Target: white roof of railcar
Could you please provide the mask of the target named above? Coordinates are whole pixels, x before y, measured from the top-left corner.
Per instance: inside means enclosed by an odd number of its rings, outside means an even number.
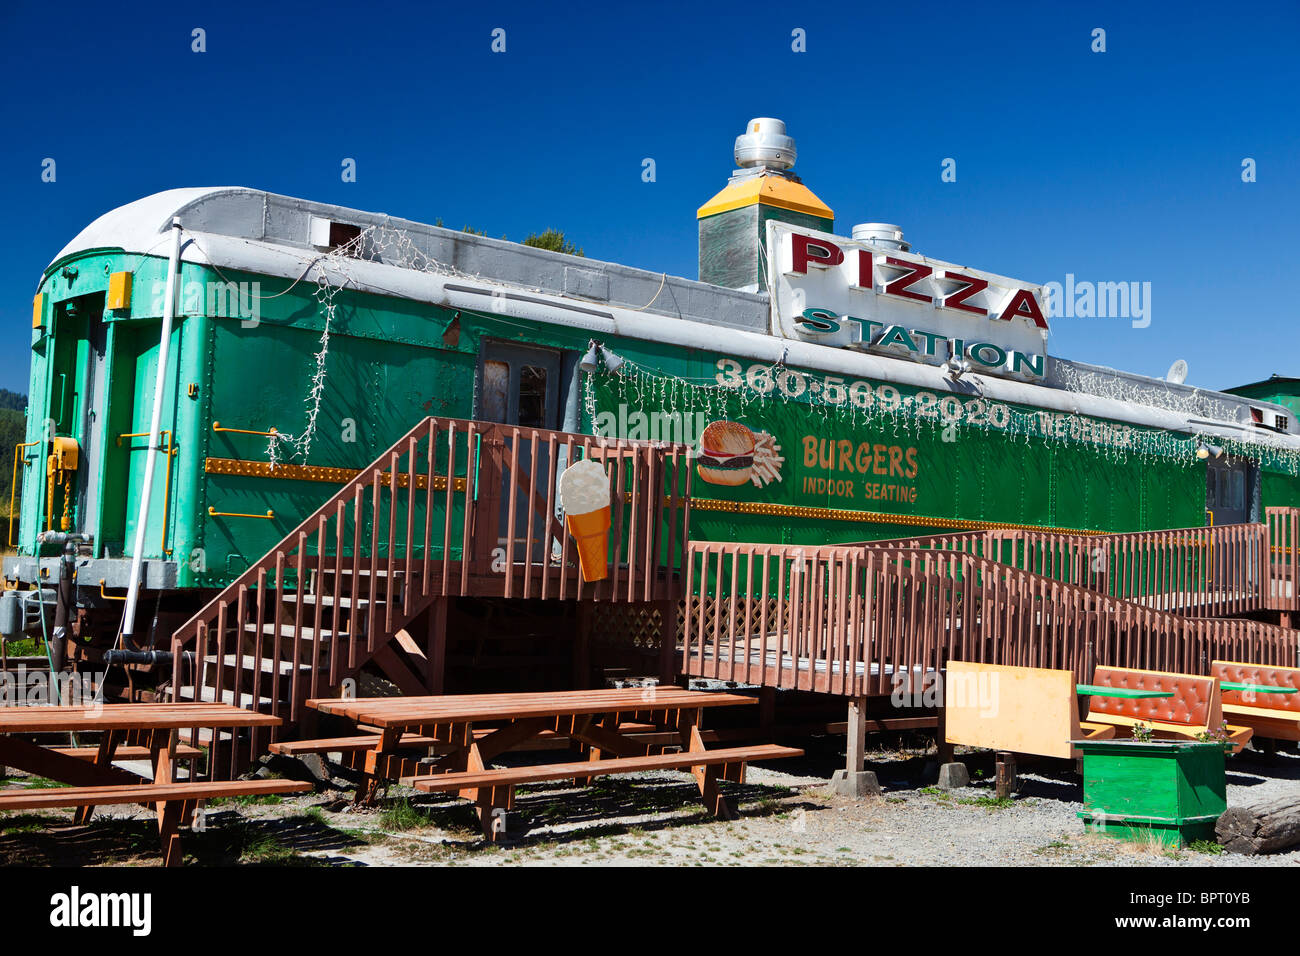
[[[1267,407],[1288,415],[1282,406],[1049,356],[1046,379],[1041,384],[971,373],[955,384],[940,368],[881,355],[790,340],[770,333],[769,297],[586,258],[579,258],[412,221],[240,187],[178,188],[154,194],[105,213],[80,232],[54,260],[101,248],[119,248],[131,253],[165,255],[170,223],[175,216],[198,242],[185,246],[185,261],[295,280],[323,254],[310,243],[312,218],[402,230],[422,254],[451,268],[444,274],[361,260],[347,260],[346,277],[361,290],[467,310],[488,311],[494,298],[509,317],[586,329],[594,336],[619,335],[681,345],[768,363],[779,362],[853,378],[866,378],[1152,427],[1258,441],[1288,449],[1300,449],[1300,436],[1261,432],[1251,421],[1251,408]],[[320,267],[334,270],[327,259]]]

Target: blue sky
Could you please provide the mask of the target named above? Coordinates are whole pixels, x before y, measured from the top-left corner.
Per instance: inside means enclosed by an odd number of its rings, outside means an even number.
[[[1022,279],[1151,282],[1151,325],[1135,330],[1128,319],[1056,319],[1051,353],[1160,376],[1178,356],[1189,360],[1191,384],[1217,388],[1300,371],[1300,311],[1295,294],[1300,227],[1299,3],[1055,3],[1002,4],[532,4],[189,3],[75,6],[8,2],[0,13],[6,80],[0,95],[0,207],[9,221],[0,234],[0,321],[20,346],[0,350],[0,387],[26,391],[31,298],[41,271],[68,240],[101,212],[158,190],[194,185],[243,185],[521,239],[550,225],[565,230],[590,256],[689,277],[697,275],[695,209],[723,185],[732,168],[731,144],[750,116],[780,116],[799,143],[798,174],[836,213],[839,233],[862,221],[898,222],[918,252]],[[357,160],[357,182],[340,181],[342,158]],[[941,161],[957,160],[957,182],[940,182]],[[207,53],[190,52],[194,27],[206,30]],[[491,53],[491,31],[506,30],[506,53]],[[1091,52],[1093,28],[1106,29],[1106,53]],[[791,51],[793,29],[806,30],[807,53]],[[45,157],[57,162],[57,182],[40,181]],[[1242,183],[1242,160],[1257,163],[1257,182]],[[656,182],[640,178],[645,157],[656,160]]]

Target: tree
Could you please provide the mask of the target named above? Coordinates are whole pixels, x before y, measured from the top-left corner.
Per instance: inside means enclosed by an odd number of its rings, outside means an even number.
[[[585,257],[584,250],[569,241],[563,231],[548,228],[541,233],[530,233],[522,244],[528,246],[580,257]],[[478,230],[469,225],[465,225],[460,232],[478,236],[487,236],[486,231]],[[435,227],[444,228],[444,221],[439,218],[434,223]],[[508,236],[502,235],[501,239],[506,240]]]
[[[523,241],[524,245],[575,256],[584,257],[584,250],[567,240],[564,232],[549,228],[540,234],[532,233]]]
[[[15,446],[25,441],[26,423],[25,411],[8,408],[0,408],[0,447],[8,456],[13,456]],[[7,516],[12,482],[12,457],[0,468],[0,513]],[[25,469],[19,469],[20,484]],[[21,397],[24,406],[26,402],[25,397]]]

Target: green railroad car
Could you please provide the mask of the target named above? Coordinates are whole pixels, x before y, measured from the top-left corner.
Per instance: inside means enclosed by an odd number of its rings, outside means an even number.
[[[59,549],[37,539],[45,531],[80,533],[72,633],[90,641],[112,640],[120,621],[140,514],[146,520],[137,632],[163,644],[176,624],[273,546],[338,488],[426,415],[499,421],[579,432],[687,442],[697,451],[691,534],[697,538],[802,543],[855,541],[985,527],[1122,531],[1259,521],[1265,506],[1300,504],[1300,422],[1281,404],[1076,363],[1047,354],[1044,288],[913,254],[896,227],[874,224],[837,237],[832,214],[781,161],[764,160],[761,148],[699,212],[701,282],[245,188],[178,189],[150,196],[103,215],[58,253],[42,277],[34,299],[27,442],[13,451],[21,488],[4,575],[27,586],[58,579]],[[173,218],[182,228],[175,311],[162,390],[160,448],[148,447]],[[147,469],[154,469],[148,508],[139,507]]]

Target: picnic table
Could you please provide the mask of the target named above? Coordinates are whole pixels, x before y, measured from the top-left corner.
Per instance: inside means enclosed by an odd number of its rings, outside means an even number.
[[[691,769],[707,809],[729,819],[734,813],[718,790],[719,779],[742,783],[747,761],[801,756],[802,750],[768,745],[707,750],[699,733],[705,709],[756,705],[756,697],[664,687],[629,688],[554,692],[308,700],[306,705],[323,713],[343,717],[375,732],[360,767],[371,779],[358,798],[372,801],[381,780],[409,778],[414,787],[427,792],[452,791],[477,803],[485,837],[494,841],[504,830],[503,811],[513,809],[515,785],[572,778],[584,784],[597,775],[659,769]],[[489,770],[492,759],[527,742],[541,743],[559,733],[588,748],[585,761]],[[624,721],[638,721],[674,730],[681,753],[663,753],[663,743],[624,732]],[[410,759],[401,755],[414,742],[417,747],[433,743],[448,745],[439,757]],[[319,751],[331,746],[327,740],[313,743]],[[475,725],[494,725],[484,734]]]
[[[231,781],[175,781],[177,760],[197,758],[202,751],[180,743],[181,730],[241,728],[279,725],[281,719],[221,703],[196,702],[109,704],[90,702],[78,705],[0,708],[0,764],[69,785],[61,788],[0,790],[0,811],[75,807],[77,823],[87,823],[95,806],[138,803],[155,807],[166,866],[181,863],[178,827],[189,824],[200,801],[217,797],[251,794],[300,792],[311,788],[309,784],[279,780]],[[89,747],[48,746],[31,739],[37,735],[98,733],[98,743]],[[125,759],[146,759],[151,766],[151,780],[113,763]]]

